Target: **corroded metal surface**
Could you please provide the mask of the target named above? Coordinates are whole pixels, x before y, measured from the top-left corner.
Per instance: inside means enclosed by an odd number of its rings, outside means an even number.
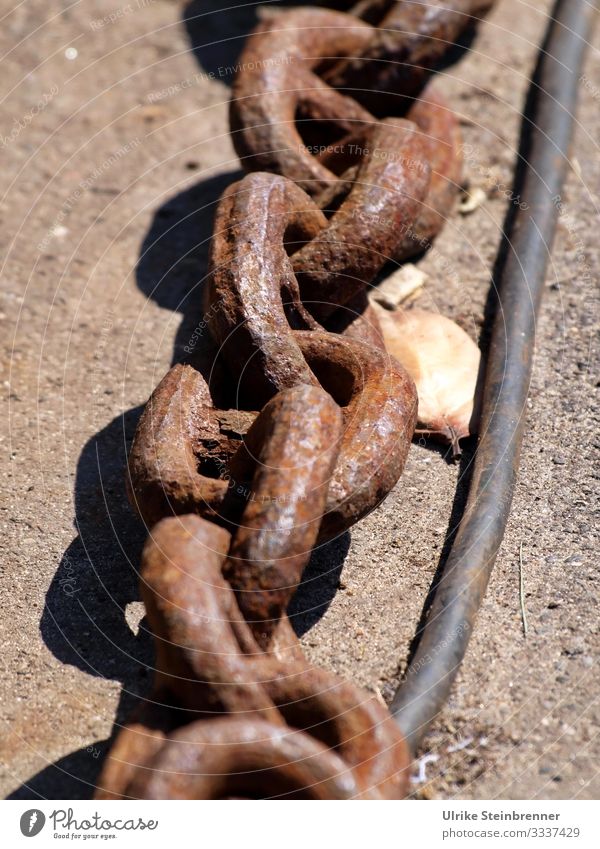
[[[374,126],[362,141],[363,147],[355,146],[364,152],[348,193],[330,219],[329,225],[292,256],[293,267],[299,279],[302,300],[317,318],[323,321],[341,305],[350,300],[369,284],[383,265],[393,257],[399,242],[399,234],[411,230],[419,214],[430,184],[431,168],[423,153],[423,138],[413,123],[399,119],[390,119]],[[344,146],[350,147],[352,143],[345,142]]]
[[[336,63],[324,75],[327,82],[334,87],[351,90],[356,101],[368,103],[369,109],[379,114],[399,109],[398,102],[418,95],[433,71],[444,63],[456,49],[457,43],[472,31],[477,21],[493,7],[494,0],[411,0],[407,2],[367,0],[356,5],[348,3],[350,12],[370,21],[374,25],[372,37],[365,51],[354,53]]]
[[[325,216],[299,187],[285,178],[269,174],[259,173],[249,175],[229,188],[220,202],[215,219],[215,230],[211,245],[208,284],[206,288],[206,312],[209,317],[209,326],[238,382],[238,391],[260,406],[277,391],[301,382],[310,383],[315,381],[294,338],[292,329],[314,329],[318,326],[302,304],[295,275],[285,248],[286,239],[296,245],[313,239],[328,225]]]
[[[199,372],[189,365],[177,365],[166,376],[153,394],[139,423],[129,461],[129,491],[133,504],[149,526],[167,515],[194,512],[227,525],[239,522],[248,483],[243,472],[235,473],[236,465],[243,469],[245,452],[241,438],[258,414],[239,411],[221,411],[214,408],[207,385]],[[294,339],[313,375],[338,403],[343,413],[343,425],[337,461],[330,479],[319,535],[320,542],[341,533],[377,506],[398,480],[402,471],[416,423],[417,399],[413,381],[399,363],[383,351],[360,341],[321,331],[294,331]],[[236,417],[238,432],[231,432]],[[209,466],[212,476],[202,473]]]
[[[248,41],[239,60],[242,71],[234,81],[230,115],[232,140],[243,167],[248,170],[265,170],[288,176],[312,196],[326,189],[335,175],[313,155],[309,147],[318,152],[332,141],[371,127],[374,122],[373,115],[349,96],[345,96],[326,84],[314,70],[325,56],[355,55],[368,47],[373,31],[369,26],[344,14],[317,9],[301,9],[284,13],[260,25]],[[299,131],[300,126],[310,138],[306,142]]]
[[[403,737],[385,708],[372,696],[307,663],[286,617],[282,618],[262,649],[237,604],[235,592],[222,575],[229,545],[228,532],[192,514],[163,520],[154,527],[143,554],[141,570],[142,592],[157,645],[157,668],[153,694],[119,735],[98,780],[97,798],[214,798],[240,795],[318,798],[399,798],[405,793],[410,759]]]
[[[405,119],[378,120],[368,108],[375,94],[369,90],[361,106],[356,100],[361,88],[354,87],[344,96],[315,72],[325,57],[358,50],[377,32],[369,27],[356,27],[356,21],[348,16],[324,10],[293,10],[263,23],[250,39],[240,59],[242,70],[235,80],[230,111],[234,145],[246,170],[267,170],[288,176],[313,196],[320,207],[333,215],[330,226],[294,258],[296,271],[304,258],[315,270],[306,276],[306,298],[327,298],[319,283],[333,258],[336,262],[329,279],[334,288],[336,272],[348,282],[359,258],[366,267],[363,276],[374,274],[390,257],[398,261],[427,248],[442,227],[454,203],[461,176],[460,133],[457,120],[430,83],[416,102],[412,98],[390,106],[390,114],[405,114]],[[331,306],[324,305],[321,312],[331,311]]]

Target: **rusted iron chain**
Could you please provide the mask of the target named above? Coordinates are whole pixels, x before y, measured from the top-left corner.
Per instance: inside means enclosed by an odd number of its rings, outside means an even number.
[[[234,142],[248,175],[225,192],[217,211],[205,297],[206,319],[216,350],[209,377],[195,358],[172,368],[153,393],[139,423],[129,459],[128,496],[150,529],[141,564],[141,591],[157,646],[154,690],[119,735],[98,780],[97,798],[160,798],[279,797],[393,799],[406,794],[410,750],[389,712],[372,696],[307,663],[285,612],[315,545],[342,532],[377,506],[399,480],[416,423],[417,397],[411,377],[386,352],[365,293],[384,263],[423,249],[440,229],[453,201],[460,172],[458,124],[426,79],[464,30],[490,4],[477,0],[440,4],[429,17],[423,5],[372,1],[355,10],[361,17],[321,9],[284,11],[261,25],[249,39],[234,88],[231,115]],[[354,85],[359,68],[365,68],[364,85]],[[394,95],[392,107],[382,106],[383,95]]]

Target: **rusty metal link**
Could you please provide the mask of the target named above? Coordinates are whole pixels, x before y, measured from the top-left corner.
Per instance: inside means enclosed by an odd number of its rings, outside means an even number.
[[[238,524],[249,482],[235,473],[242,447],[242,440],[258,413],[215,409],[209,388],[200,373],[191,365],[175,365],[159,385],[149,401],[139,423],[130,454],[128,482],[129,497],[148,527],[167,515],[195,512],[230,527]],[[299,347],[313,375],[341,407],[344,419],[338,458],[328,492],[318,538],[320,543],[341,533],[377,506],[399,479],[408,452],[416,420],[417,400],[413,382],[404,369],[389,355],[357,340],[317,331],[290,331],[293,343]],[[303,412],[303,420],[308,428],[314,411],[307,407]]]
[[[298,332],[297,337],[305,357],[322,385],[341,405],[344,415],[344,430],[339,455],[329,489],[328,498],[318,540],[327,540],[347,529],[374,509],[392,489],[401,475],[416,424],[417,398],[413,381],[403,367],[386,353],[356,340],[340,339],[333,334],[318,334],[314,332]]]
[[[325,332],[301,303],[296,277],[284,246],[302,244],[315,232],[309,247],[328,224],[314,202],[289,180],[268,174],[251,174],[227,190],[217,212],[206,301],[207,322],[237,383],[236,396],[262,405],[277,392],[303,383],[324,386],[345,413],[339,456],[328,493],[319,534],[320,542],[340,533],[375,507],[397,482],[403,468],[415,424],[417,401],[413,382],[403,368],[380,347],[375,350],[356,336],[373,336],[378,327],[369,325],[369,316],[351,325],[355,339]],[[148,525],[171,513],[197,512],[231,527],[239,522],[248,470],[243,471],[240,456],[243,435],[252,441],[254,412],[217,409],[203,376],[192,365],[178,365],[165,377],[149,401],[138,428],[129,460],[129,496]],[[268,418],[268,407],[258,417],[255,429],[260,429]],[[311,330],[293,330],[294,324]]]
[[[219,410],[215,408],[211,392],[201,373],[191,365],[177,364],[167,374],[150,397],[137,428],[128,462],[127,491],[131,502],[149,528],[162,517],[175,513],[198,512],[209,518],[221,516],[222,505],[230,486],[223,475],[228,462],[240,445],[244,434],[256,417],[256,413],[234,410]]]
[[[371,23],[374,28],[371,40],[365,49],[338,61],[324,73],[324,78],[332,87],[352,90],[353,97],[360,103],[366,103],[375,114],[383,114],[398,110],[398,100],[417,97],[426,83],[432,71],[439,68],[457,48],[457,44],[472,32],[475,25],[493,7],[493,0],[401,0],[364,0],[358,3],[342,4],[350,13]]]
[[[279,14],[260,25],[249,40],[240,59],[241,70],[234,83],[230,114],[234,145],[245,169],[274,171],[295,181],[326,210],[336,210],[349,193],[344,232],[339,232],[339,218],[334,229],[351,244],[357,244],[379,226],[385,230],[381,264],[389,258],[399,261],[427,247],[445,222],[455,198],[461,174],[460,134],[457,120],[431,85],[419,100],[404,107],[406,121],[390,119],[381,122],[367,108],[374,95],[370,91],[362,106],[352,97],[344,96],[316,73],[330,56],[361,55],[361,49],[372,42],[375,31],[367,25],[359,26],[352,16],[324,10],[295,10]],[[361,207],[362,216],[347,222],[347,211]],[[406,120],[414,125],[410,134]],[[429,186],[424,186],[429,173],[431,177]]]
[[[416,125],[413,144],[418,143],[419,153],[413,157],[404,155],[388,132],[388,145],[379,143],[374,130],[370,130],[370,138],[362,140],[362,147],[351,136],[332,145],[334,153],[317,155],[322,164],[330,163],[335,169],[336,158],[335,149],[356,153],[361,151],[367,156],[388,162],[397,163],[405,170],[397,176],[399,185],[408,180],[415,198],[419,190],[413,172],[428,168],[431,177],[425,199],[419,199],[418,214],[399,223],[390,231],[396,234],[393,243],[389,233],[387,239],[389,258],[401,262],[429,247],[450,214],[462,176],[462,140],[457,119],[433,85],[429,84],[419,99],[415,101],[407,113],[406,119]],[[348,168],[338,180],[332,180],[327,190],[315,198],[317,205],[326,211],[331,208],[336,209],[351,189],[357,177],[358,166]],[[377,221],[391,225],[393,220],[390,216],[365,210],[365,214],[370,214],[371,226]],[[390,124],[393,119],[389,119],[380,125]]]
[[[250,175],[229,187],[217,208],[214,233],[210,248],[210,261],[205,303],[210,328],[218,343],[222,345],[225,357],[235,377],[240,377],[239,392],[244,397],[244,387],[248,386],[255,403],[260,406],[278,390],[301,382],[316,383],[290,329],[316,329],[318,325],[302,305],[295,275],[286,251],[286,242],[298,245],[310,240],[328,225],[326,218],[305,193],[291,181],[273,175],[259,173]]]
[[[250,174],[227,190],[217,210],[215,232],[211,245],[205,303],[208,324],[234,375],[239,378],[238,392],[242,402],[249,394],[259,406],[278,389],[300,382],[315,382],[294,338],[293,329],[322,330],[313,315],[323,321],[344,304],[361,295],[389,256],[389,248],[397,242],[399,228],[415,220],[418,197],[422,198],[429,182],[429,165],[411,157],[417,154],[413,131],[407,126],[380,125],[376,136],[405,136],[404,159],[389,166],[367,156],[359,171],[355,186],[329,223],[311,199],[288,179],[265,173]]]
[[[284,356],[281,347],[289,336],[289,329],[319,329],[314,317],[322,322],[336,309],[364,290],[391,255],[398,241],[398,233],[410,233],[430,182],[430,165],[420,157],[421,143],[416,128],[407,121],[383,122],[370,133],[370,153],[363,158],[347,194],[329,221],[310,197],[285,178],[261,172],[249,175],[229,188],[219,206],[211,249],[206,307],[214,334],[221,343],[228,342],[230,366],[238,373],[244,364],[245,377],[252,385],[254,393],[269,393],[283,381],[312,380],[298,351],[288,345]],[[389,162],[376,154],[393,146],[398,154]],[[258,337],[262,340],[257,356],[252,357]]]
[[[407,746],[391,717],[374,697],[308,664],[284,614],[262,651],[238,606],[234,591],[223,577],[229,543],[229,532],[192,514],[163,520],[155,526],[142,556],[141,585],[149,621],[157,643],[157,670],[152,698],[120,733],[98,780],[97,798],[212,798],[232,796],[296,796],[312,798],[399,798],[405,792],[409,761]],[[309,499],[319,502],[319,492]]]
[[[325,512],[329,485],[340,448],[343,423],[341,410],[328,393],[317,387],[300,385],[281,392],[268,402],[249,431],[242,448],[234,457],[231,466],[232,473],[243,479],[249,477],[249,471],[254,468],[251,496],[247,502],[231,547],[224,575],[236,593],[238,604],[259,645],[265,649],[298,584],[316,541],[322,516]]]
[[[327,188],[336,175],[310,153],[298,129],[305,122],[314,131],[310,140],[319,146],[331,139],[344,137],[367,129],[374,124],[374,117],[352,98],[343,95],[324,82],[315,71],[326,56],[354,55],[367,47],[372,36],[372,28],[358,20],[343,14],[324,10],[311,9],[285,12],[260,24],[248,40],[240,58],[240,66],[244,69],[235,77],[230,111],[230,126],[234,145],[244,169],[271,171],[294,180],[309,194],[315,195]]]
[[[155,687],[118,736],[98,781],[97,798],[190,799],[249,797],[396,799],[406,794],[410,756],[407,744],[386,708],[367,693],[308,663],[286,613],[314,546],[341,533],[378,505],[400,478],[416,422],[417,400],[413,380],[385,350],[375,313],[368,307],[367,290],[384,264],[422,250],[439,231],[451,207],[460,175],[460,140],[456,119],[429,85],[420,100],[386,115],[376,97],[386,82],[404,96],[422,89],[428,74],[465,27],[465,16],[480,14],[490,1],[436,3],[430,16],[422,4],[367,0],[347,13],[311,9],[281,12],[261,25],[246,45],[230,111],[235,148],[250,174],[227,190],[218,207],[205,295],[206,321],[218,349],[209,387],[197,362],[174,365],[153,393],[140,420],[128,461],[128,496],[150,529],[140,571],[141,592],[156,645]],[[358,67],[366,69],[363,84],[353,87]]]
[[[431,177],[430,165],[423,157],[422,138],[415,125],[401,119],[391,119],[375,126],[364,136],[365,153],[361,158],[348,193],[330,219],[329,225],[292,255],[292,264],[298,278],[302,300],[314,316],[323,322],[338,308],[366,288],[383,265],[393,257],[398,241],[398,234],[412,229],[428,190]],[[389,157],[381,153],[392,151]]]

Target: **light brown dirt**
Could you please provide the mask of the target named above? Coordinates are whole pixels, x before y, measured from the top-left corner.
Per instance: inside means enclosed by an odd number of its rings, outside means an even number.
[[[144,534],[124,499],[123,461],[142,403],[191,335],[201,316],[199,293],[215,201],[239,168],[228,134],[229,67],[255,17],[254,7],[241,7],[220,15],[215,0],[191,5],[153,0],[78,3],[58,14],[38,0],[5,11],[2,35],[4,101],[2,193],[2,382],[8,409],[1,442],[9,482],[2,510],[2,676],[0,688],[2,791],[14,797],[86,798],[115,722],[126,716],[135,695],[148,689],[151,646],[138,627],[142,612],[134,574]],[[599,798],[598,599],[598,276],[600,264],[598,229],[600,67],[596,34],[582,83],[573,159],[539,327],[521,470],[510,523],[463,670],[422,754],[437,755],[427,766],[427,782],[413,784],[418,796],[445,798]],[[302,618],[305,644],[312,660],[391,697],[449,529],[459,471],[436,450],[413,445],[403,479],[383,505],[339,543],[315,556],[303,600],[314,610]],[[473,145],[465,172],[472,185],[486,187],[487,202],[468,218],[454,214],[433,250],[420,264],[430,277],[419,306],[436,306],[477,338],[509,196],[524,98],[550,4],[503,0],[483,27],[471,53],[441,75],[439,83],[462,120],[466,143]],[[524,637],[519,604],[519,548],[522,544],[528,632]]]

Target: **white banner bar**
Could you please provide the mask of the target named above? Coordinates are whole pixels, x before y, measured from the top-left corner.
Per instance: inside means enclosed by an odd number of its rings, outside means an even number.
[[[59,846],[67,843],[83,845],[113,845],[121,847],[169,847],[168,841],[177,841],[177,847],[244,849],[268,849],[281,845],[282,849],[309,849],[313,846],[349,849],[374,849],[379,846],[406,847],[412,843],[415,847],[502,846],[512,849],[528,846],[568,847],[572,849],[596,849],[600,846],[599,803],[594,801],[552,801],[536,802],[516,801],[472,802],[417,801],[399,802],[315,802],[281,801],[268,805],[253,801],[180,802],[6,801],[0,807],[0,832],[3,846]],[[301,809],[303,804],[310,806],[310,811]]]

